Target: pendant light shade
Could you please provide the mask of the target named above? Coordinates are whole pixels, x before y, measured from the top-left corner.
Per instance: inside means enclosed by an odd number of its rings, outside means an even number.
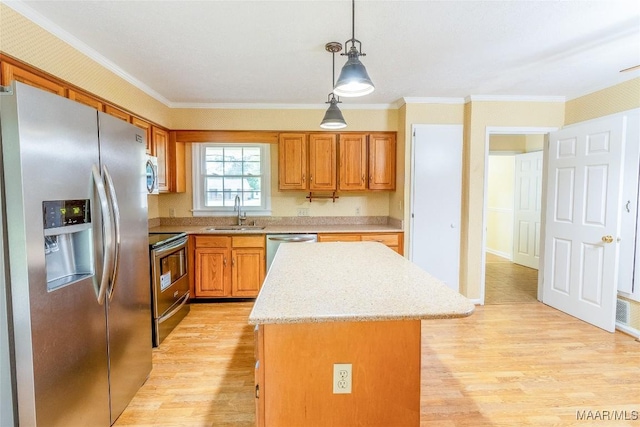
[[[352,43],[348,53],[343,53],[340,55],[347,55],[348,59],[341,71],[338,80],[334,86],[334,93],[339,96],[346,97],[354,97],[363,96],[371,93],[376,89],[368,74],[365,67],[359,59],[360,56],[365,56],[366,54],[362,53],[362,49],[361,42],[355,38],[355,0],[352,0],[352,38],[345,42],[345,49],[348,43]],[[357,42],[358,48],[355,47]]]
[[[354,97],[363,96],[372,93],[375,88],[367,72],[365,67],[359,59],[360,54],[356,48],[352,46],[349,51],[348,55],[348,59],[341,72],[334,88],[334,93],[339,96],[348,97]]]
[[[322,121],[320,127],[324,129],[341,129],[346,127],[347,125],[342,113],[338,107],[338,102],[332,94],[330,94],[330,101],[327,101],[330,105],[326,112]]]
[[[345,128],[347,124],[337,104],[341,101],[335,97],[332,91],[328,96],[328,100],[326,103],[330,104],[320,125],[321,128],[326,129],[340,129]],[[325,49],[332,54],[332,86],[335,82],[335,53],[342,50],[342,45],[338,42],[330,42],[325,45]]]

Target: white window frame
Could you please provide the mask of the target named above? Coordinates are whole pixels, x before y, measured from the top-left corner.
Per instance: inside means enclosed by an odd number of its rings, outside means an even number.
[[[204,184],[205,170],[205,151],[207,147],[243,147],[260,148],[261,152],[261,191],[263,198],[263,204],[260,206],[241,206],[241,210],[252,216],[271,216],[271,178],[270,167],[271,162],[270,149],[270,144],[266,143],[193,143],[192,148],[193,202],[193,216],[230,216],[234,215],[233,207],[227,206],[207,207],[205,204]]]

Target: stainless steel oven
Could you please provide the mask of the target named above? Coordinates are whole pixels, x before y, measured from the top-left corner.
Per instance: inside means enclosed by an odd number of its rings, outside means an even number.
[[[188,239],[186,233],[154,233],[149,235],[151,271],[152,323],[153,339],[153,344],[156,348],[189,312],[189,279],[187,261],[187,253]]]

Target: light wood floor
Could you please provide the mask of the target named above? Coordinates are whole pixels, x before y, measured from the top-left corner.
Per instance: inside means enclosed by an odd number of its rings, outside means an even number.
[[[625,411],[628,418],[640,412],[640,343],[622,333],[608,333],[539,303],[498,305],[479,307],[473,315],[464,319],[422,321],[421,426],[559,426],[572,425],[639,426],[640,421],[576,421],[577,411]],[[253,330],[246,322],[253,302],[215,304],[193,304],[190,314],[153,354],[154,367],[150,377],[115,425],[123,426],[252,426],[254,422],[253,375]]]
[[[537,303],[538,270],[513,263],[507,259],[487,252],[485,267],[485,304]]]

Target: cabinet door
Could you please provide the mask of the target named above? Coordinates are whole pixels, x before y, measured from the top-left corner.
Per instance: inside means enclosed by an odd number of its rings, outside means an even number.
[[[229,253],[229,249],[209,248],[204,249],[195,249],[195,289],[196,297],[222,297],[228,295],[229,271],[230,266]]]
[[[104,112],[108,114],[118,118],[124,121],[129,123],[131,120],[131,115],[124,111],[112,106],[107,104],[106,106],[105,104]]]
[[[396,170],[396,140],[394,135],[388,134],[371,134],[369,137],[368,149],[369,161],[369,173],[368,188],[372,190],[395,190]]]
[[[6,86],[10,85],[13,80],[51,92],[61,96],[65,96],[65,88],[59,84],[20,68],[8,63],[3,62],[1,67],[2,75],[1,84]]]
[[[253,297],[257,296],[265,276],[265,251],[261,248],[243,248],[239,249],[232,249],[232,277],[231,296],[242,297]]]
[[[336,161],[337,139],[335,134],[311,134],[309,137],[309,190],[316,191],[334,191],[337,189],[336,184]]]
[[[367,146],[367,137],[363,134],[341,134],[339,142],[339,190],[359,190],[361,191],[366,189]]]
[[[155,155],[158,160],[158,187],[160,192],[166,192],[170,191],[169,186],[169,162],[168,158],[169,152],[169,141],[168,132],[160,128],[152,126],[152,144]]]
[[[306,175],[307,167],[307,159],[306,134],[289,134],[285,133],[279,135],[278,154],[279,159],[278,164],[278,184],[280,190],[305,190],[307,187],[307,179]]]
[[[103,111],[103,103],[97,99],[85,93],[71,89],[68,89],[68,98],[75,101],[91,107],[99,111]]]
[[[132,124],[146,131],[146,154],[153,155],[152,145],[151,124],[137,117],[133,116],[131,120]]]

